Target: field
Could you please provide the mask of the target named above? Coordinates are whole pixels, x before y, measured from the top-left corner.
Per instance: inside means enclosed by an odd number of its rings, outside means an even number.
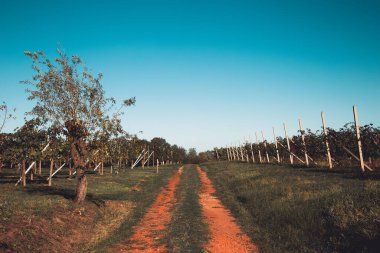
[[[244,230],[259,246],[262,252],[376,252],[380,247],[380,183],[378,174],[366,179],[354,170],[340,170],[328,171],[321,169],[303,168],[269,165],[256,165],[241,163],[210,163],[203,166],[213,181],[217,189],[217,194],[225,205],[231,210]]]
[[[88,174],[89,185],[87,199],[83,204],[78,205],[71,202],[75,195],[75,180],[68,179],[67,172],[61,172],[54,179],[52,188],[46,185],[47,173],[24,186],[13,186],[17,179],[13,170],[7,169],[3,172],[0,182],[0,251],[10,252],[269,252],[375,252],[380,246],[380,184],[378,174],[372,174],[370,178],[365,178],[356,170],[342,169],[329,172],[323,169],[241,163],[237,162],[214,162],[197,165],[161,166],[158,175],[152,167],[121,170],[119,174],[111,175],[107,167],[103,176],[96,173]]]
[[[87,201],[81,205],[75,205],[72,200],[75,195],[76,179],[69,180],[63,173],[54,178],[52,187],[46,186],[46,181],[41,180],[28,185],[24,188],[20,186],[13,186],[17,179],[9,169],[2,173],[0,180],[0,252],[77,252],[102,251],[114,242],[126,236],[131,233],[131,229],[142,216],[170,177],[178,166],[162,166],[157,175],[155,169],[150,168],[122,171],[117,175],[110,175],[105,167],[105,175],[101,176],[97,174],[88,175],[89,181]],[[45,174],[42,178],[44,179],[49,175]]]

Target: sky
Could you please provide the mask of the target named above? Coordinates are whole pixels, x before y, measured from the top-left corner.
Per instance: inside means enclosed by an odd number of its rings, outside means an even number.
[[[272,127],[276,128],[277,135],[283,136],[282,123],[286,123],[290,133],[295,134],[298,128],[298,119],[302,118],[304,127],[316,130],[321,128],[320,112],[324,110],[328,127],[338,128],[353,120],[352,106],[357,104],[360,124],[372,123],[380,127],[380,1],[358,0],[323,0],[257,1],[222,0],[214,1],[183,0],[161,1],[157,0],[121,1],[71,1],[40,0],[30,1],[0,0],[0,99],[16,110],[17,119],[8,122],[5,131],[10,131],[23,124],[24,113],[30,110],[34,103],[26,99],[25,87],[18,82],[32,77],[31,61],[22,52],[42,50],[51,58],[57,57],[56,50],[60,45],[70,55],[80,55],[94,74],[104,73],[103,85],[107,95],[114,97],[119,101],[134,96],[137,100],[136,106],[127,109],[122,121],[125,129],[131,133],[137,133],[139,137],[149,139],[157,136],[165,138],[168,142],[200,151],[237,143],[254,136],[256,132],[264,131],[265,138],[272,139]]]

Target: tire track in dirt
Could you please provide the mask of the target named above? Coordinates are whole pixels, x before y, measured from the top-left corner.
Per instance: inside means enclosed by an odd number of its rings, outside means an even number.
[[[168,252],[168,248],[163,242],[166,229],[172,217],[171,210],[175,201],[175,193],[176,189],[179,184],[182,171],[182,166],[176,173],[176,174],[169,179],[169,182],[160,193],[153,204],[148,210],[138,225],[134,227],[134,231],[131,237],[124,242],[119,243],[113,246],[109,250],[109,252],[125,252],[134,253],[143,252],[147,253]]]
[[[197,170],[200,175],[201,185],[202,183],[200,194],[200,202],[202,206],[203,214],[205,218],[204,222],[208,225],[210,233],[210,238],[205,247],[206,252],[225,253],[234,253],[259,252],[257,246],[253,244],[250,238],[244,233],[242,231],[232,216],[229,210],[227,210],[218,198],[213,195],[216,191],[211,181],[203,170],[197,166]]]

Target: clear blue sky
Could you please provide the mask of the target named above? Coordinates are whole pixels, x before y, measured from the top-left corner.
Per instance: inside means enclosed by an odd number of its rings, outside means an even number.
[[[26,101],[25,89],[18,81],[30,78],[32,74],[30,60],[22,54],[24,50],[43,50],[52,58],[59,43],[70,54],[80,55],[95,73],[101,72],[105,75],[103,84],[107,94],[120,100],[132,96],[138,97],[136,106],[129,109],[123,121],[126,129],[132,133],[143,131],[140,137],[149,138],[160,136],[186,148],[195,147],[200,151],[240,140],[249,135],[254,136],[254,132],[264,130],[268,138],[273,125],[282,135],[282,122],[286,122],[291,133],[295,133],[297,129],[297,119],[301,116],[305,127],[315,129],[320,127],[320,111],[325,110],[328,126],[339,127],[353,120],[352,105],[358,104],[360,123],[380,123],[380,0],[282,1],[237,1],[195,1],[178,0],[168,1],[149,0],[129,1],[24,1],[2,0],[0,8],[0,101],[5,101],[12,107],[16,107],[18,119],[9,123],[6,130],[9,131],[23,123],[23,114],[31,108],[31,102]]]

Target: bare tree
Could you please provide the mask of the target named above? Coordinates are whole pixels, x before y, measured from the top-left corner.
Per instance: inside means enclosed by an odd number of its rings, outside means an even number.
[[[9,112],[9,109],[6,103],[4,101],[1,105],[0,103],[0,144],[1,146],[4,140],[3,139],[4,136],[2,134],[3,129],[7,121],[12,118],[14,119],[15,118],[13,114]],[[3,168],[2,155],[3,155],[1,151],[0,153],[0,172],[1,172]],[[13,109],[13,113],[15,110],[16,109]],[[0,150],[2,151],[4,150]]]

